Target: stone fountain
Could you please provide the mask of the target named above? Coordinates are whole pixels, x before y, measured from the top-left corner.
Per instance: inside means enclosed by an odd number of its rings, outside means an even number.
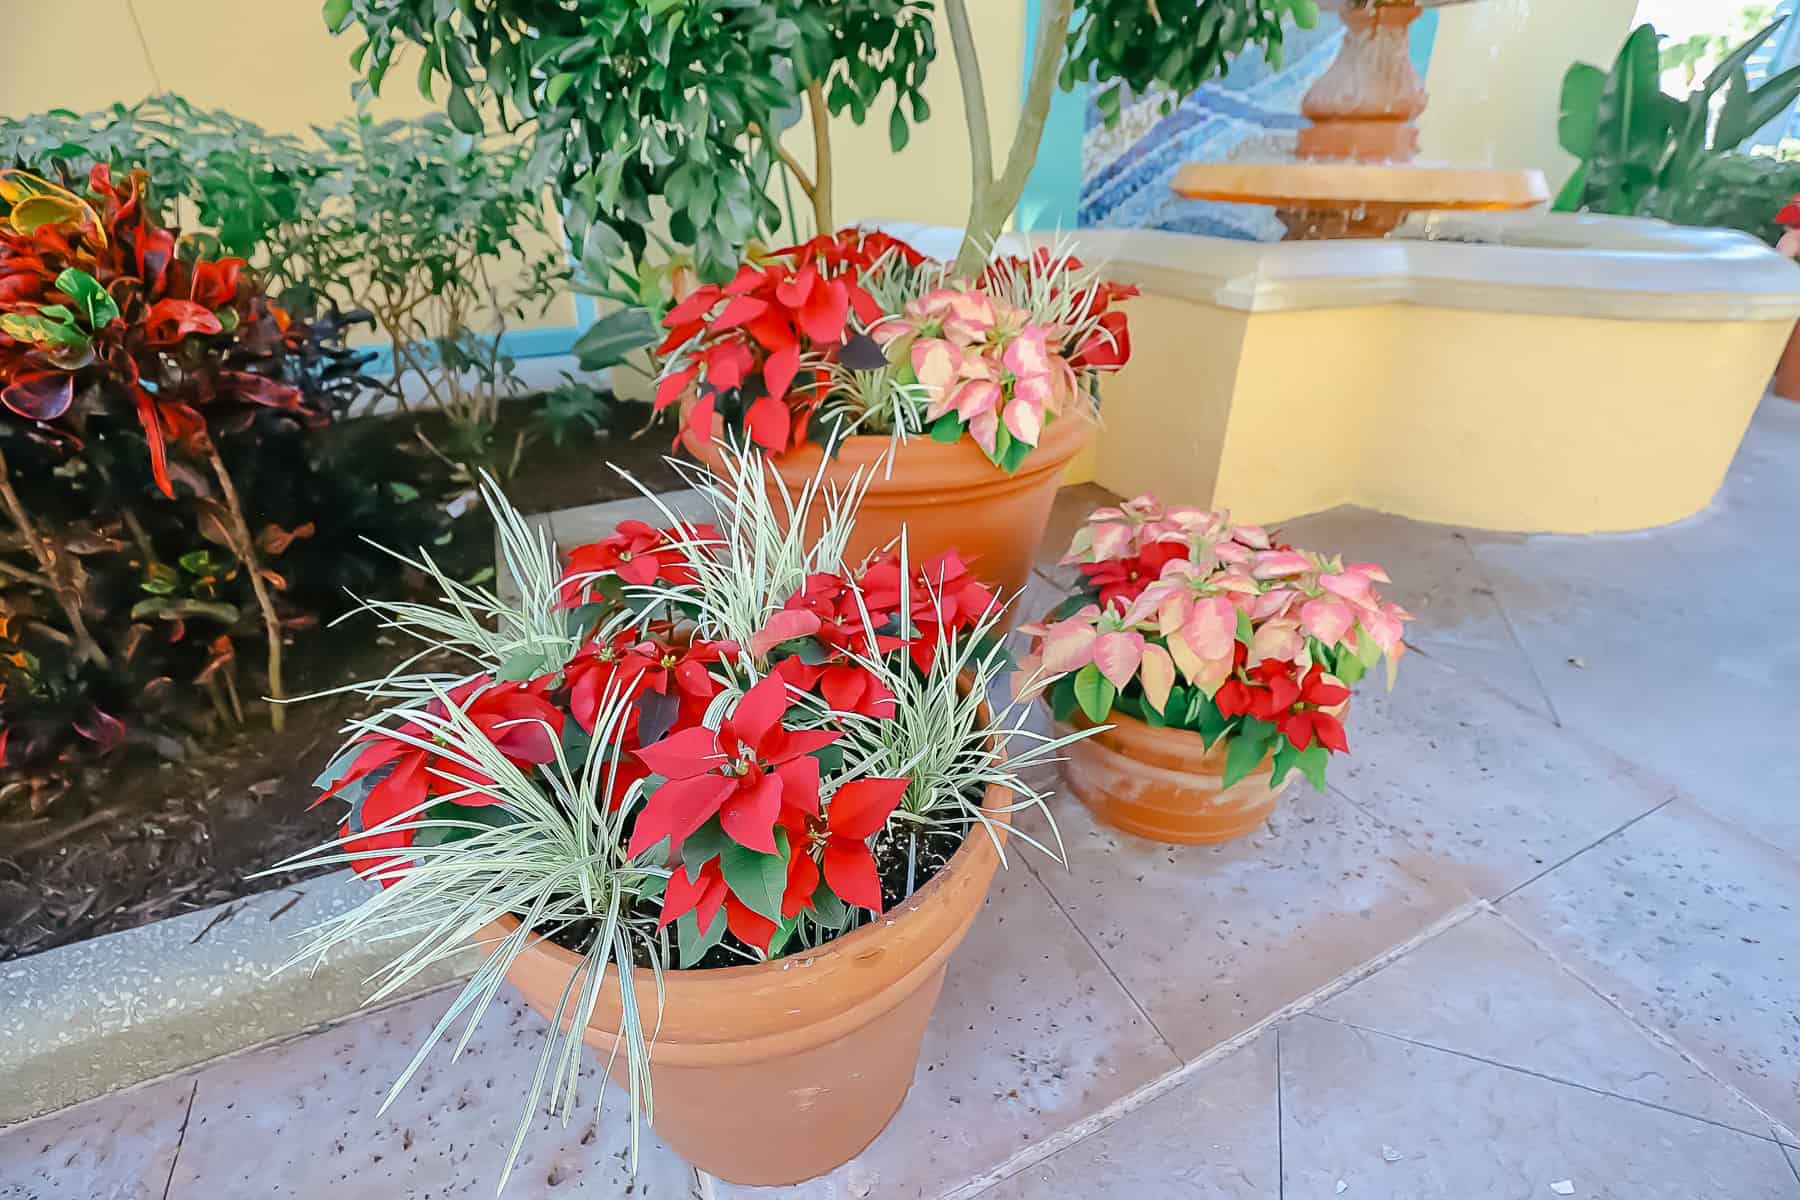
[[[1550,198],[1542,172],[1417,164],[1419,136],[1415,121],[1426,108],[1427,92],[1412,63],[1408,29],[1427,9],[1463,0],[1330,0],[1325,6],[1339,10],[1347,30],[1340,55],[1302,100],[1301,112],[1312,124],[1299,133],[1294,161],[1191,163],[1179,171],[1172,188],[1186,198],[1275,206],[1291,240],[1386,237],[1412,211],[1497,211],[1529,209]]]

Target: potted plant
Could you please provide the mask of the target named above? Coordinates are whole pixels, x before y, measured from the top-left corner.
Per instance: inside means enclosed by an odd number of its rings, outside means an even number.
[[[443,604],[372,603],[387,624],[470,664],[465,675],[394,674],[364,689],[381,703],[319,779],[326,796],[349,806],[339,837],[303,862],[346,863],[383,886],[358,908],[323,925],[303,959],[351,937],[398,936],[407,946],[386,970],[374,999],[392,994],[428,964],[477,943],[485,957],[427,1044],[464,1017],[472,1026],[508,979],[549,1019],[541,1066],[518,1127],[520,1140],[544,1099],[567,1114],[582,1040],[596,1049],[638,1113],[693,1164],[727,1181],[787,1185],[833,1169],[873,1140],[902,1102],[949,957],[973,921],[1010,837],[1043,845],[1013,817],[1044,802],[1022,773],[1070,740],[1026,732],[1019,700],[993,713],[985,697],[1010,663],[993,636],[1001,612],[995,595],[945,559],[915,564],[905,546],[862,563],[843,557],[856,495],[836,497],[815,540],[780,521],[755,454],[730,454],[722,480],[688,468],[716,511],[715,525],[630,523],[561,561],[546,535],[533,531],[489,488],[518,601],[444,578],[427,556],[416,564],[443,587]],[[812,480],[790,503],[807,504],[821,485]]]
[[[1064,467],[1090,440],[1094,426],[1093,379],[1126,363],[1130,348],[1125,314],[1114,306],[1136,289],[1106,282],[1065,250],[994,259],[973,283],[881,233],[847,230],[794,247],[752,256],[728,285],[700,285],[668,313],[656,407],[683,406],[686,448],[717,471],[729,444],[754,444],[770,454],[771,487],[797,492],[803,482],[821,474],[830,486],[814,491],[804,519],[814,537],[822,527],[830,494],[853,485],[866,490],[847,551],[852,561],[893,542],[905,529],[913,552],[922,558],[955,552],[984,581],[1014,594],[1027,579]]]
[[[1094,512],[1076,535],[1065,562],[1078,566],[1082,584],[1040,623],[1025,628],[1036,640],[1031,676],[1056,678],[1047,695],[1057,723],[1100,732],[1068,748],[1068,784],[1102,822],[1141,836],[1173,843],[1215,843],[1244,835],[1267,819],[1289,774],[1298,769],[1322,791],[1329,754],[1348,752],[1342,720],[1352,686],[1385,659],[1390,687],[1404,647],[1401,624],[1411,617],[1375,591],[1388,576],[1375,564],[1352,564],[1280,543],[1259,526],[1233,525],[1225,512],[1160,505],[1148,495]]]

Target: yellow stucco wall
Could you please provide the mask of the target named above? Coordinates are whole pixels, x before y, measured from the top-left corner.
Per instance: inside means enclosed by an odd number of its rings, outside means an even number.
[[[1488,0],[1441,9],[1427,82],[1431,103],[1419,122],[1423,157],[1434,161],[1544,170],[1555,188],[1573,168],[1574,160],[1558,147],[1556,132],[1562,77],[1574,60],[1609,66],[1628,32],[1639,0],[1537,0],[1531,3]]]
[[[1134,357],[1108,388],[1094,481],[1122,494],[1152,491],[1167,501],[1223,506],[1245,521],[1269,523],[1347,503],[1421,519],[1511,531],[1595,532],[1644,528],[1685,518],[1711,502],[1791,329],[1791,320],[1627,321],[1388,304],[1253,314],[1166,296],[1146,295],[1133,301]]]

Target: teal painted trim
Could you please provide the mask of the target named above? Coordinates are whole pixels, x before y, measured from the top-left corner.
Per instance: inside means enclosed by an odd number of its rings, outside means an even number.
[[[1082,147],[1091,85],[1084,82],[1071,91],[1055,89],[1037,159],[1014,215],[1016,227],[1022,231],[1077,229],[1082,178]],[[1410,32],[1411,56],[1422,79],[1426,76],[1438,29],[1439,13],[1430,9],[1415,23]],[[1027,0],[1025,13],[1027,34],[1025,61],[1029,64],[1039,28],[1040,0]],[[1029,80],[1022,79],[1022,92]]]
[[[1410,30],[1410,49],[1414,67],[1421,79],[1426,78],[1437,33],[1440,14],[1435,9],[1426,11]]]
[[[513,331],[502,335],[500,342],[502,351],[516,360],[523,360],[551,357],[568,354],[586,326],[575,326]],[[367,368],[369,373],[379,375],[392,374],[392,350],[386,346],[366,348],[376,350],[376,355]],[[579,297],[577,305],[578,316],[582,315],[580,301],[587,298]]]
[[[1014,215],[1016,227],[1022,230],[1073,230],[1077,225],[1082,176],[1082,149],[1090,84],[1082,83],[1072,91],[1054,90],[1037,158]],[[1040,0],[1027,0],[1025,13],[1027,36],[1023,62],[1030,63],[1040,24]],[[1021,99],[1030,79],[1021,77]]]

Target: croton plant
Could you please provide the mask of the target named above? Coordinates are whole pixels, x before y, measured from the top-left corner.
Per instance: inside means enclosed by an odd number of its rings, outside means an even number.
[[[412,564],[437,577],[442,604],[373,603],[386,624],[469,663],[464,675],[392,675],[364,687],[380,704],[320,778],[326,797],[347,807],[338,839],[304,859],[306,866],[345,862],[383,887],[357,910],[324,926],[308,956],[349,937],[394,934],[413,944],[387,970],[378,998],[404,986],[432,961],[460,950],[493,922],[517,922],[483,946],[488,956],[456,1008],[477,1020],[507,968],[541,934],[582,955],[584,972],[570,982],[574,1030],[586,1027],[609,966],[619,973],[632,1078],[646,1088],[644,1032],[656,1019],[635,1009],[629,969],[697,969],[770,960],[810,949],[863,925],[925,884],[967,837],[993,836],[997,809],[1042,808],[1043,797],[1020,773],[1069,742],[1027,731],[1022,699],[987,708],[991,687],[1014,667],[997,638],[1002,604],[952,553],[914,564],[901,546],[858,563],[841,560],[857,497],[830,491],[816,542],[782,520],[785,503],[810,503],[817,487],[771,499],[759,455],[728,451],[726,481],[689,469],[714,510],[710,524],[684,520],[665,508],[660,524],[631,521],[565,557],[490,492],[517,600],[443,577],[428,559]],[[544,1053],[572,1054],[580,1039],[553,1027]]]
[[[1224,786],[1231,786],[1272,757],[1275,786],[1297,768],[1322,790],[1329,754],[1349,751],[1341,716],[1354,684],[1385,660],[1389,686],[1405,649],[1402,624],[1412,616],[1379,596],[1374,585],[1389,581],[1381,567],[1296,549],[1257,526],[1233,524],[1226,512],[1160,504],[1148,494],[1117,506],[1097,509],[1075,536],[1064,563],[1077,566],[1082,584],[1042,622],[1022,629],[1036,639],[1032,666],[1057,677],[1048,694],[1058,720],[1095,725],[1121,717],[1199,733],[1208,748],[1225,743]]]
[[[1001,470],[1017,471],[1055,418],[1082,419],[1090,402],[1083,378],[1120,369],[1131,353],[1126,316],[1115,305],[1137,289],[1105,281],[1070,254],[1042,247],[1029,257],[997,257],[974,282],[957,280],[947,264],[929,260],[904,242],[879,232],[849,229],[796,246],[752,255],[728,284],[696,286],[668,312],[659,353],[668,357],[654,399],[657,409],[684,404],[686,436],[702,446],[713,439],[715,415],[728,436],[775,454],[809,442],[829,448],[850,434],[925,435],[947,444],[968,435]]]

